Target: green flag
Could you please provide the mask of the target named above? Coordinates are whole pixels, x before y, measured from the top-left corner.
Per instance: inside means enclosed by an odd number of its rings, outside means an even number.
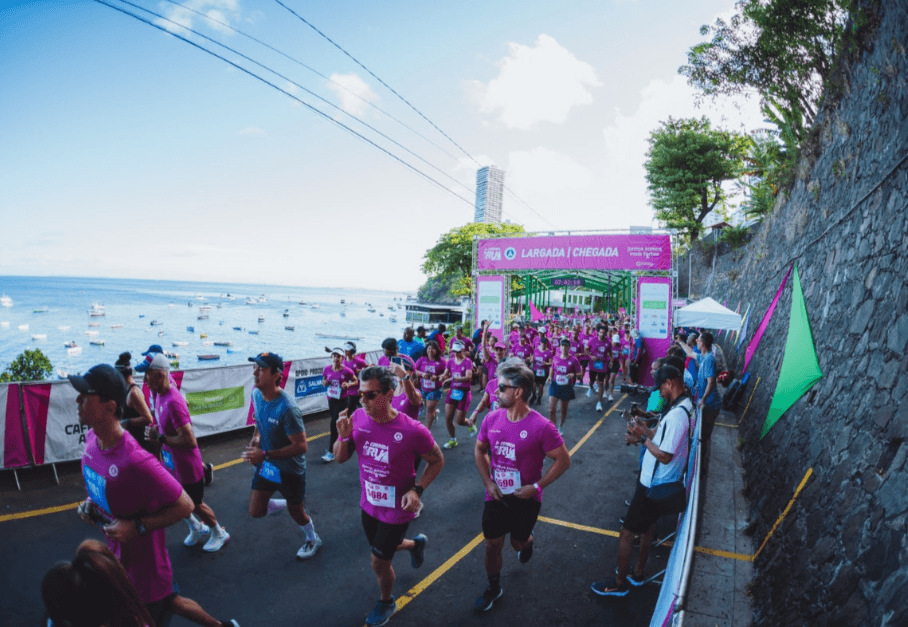
[[[792,307],[787,340],[779,379],[768,414],[765,420],[760,437],[762,439],[766,434],[791,406],[822,377],[815,349],[798,273],[796,265],[794,269]]]

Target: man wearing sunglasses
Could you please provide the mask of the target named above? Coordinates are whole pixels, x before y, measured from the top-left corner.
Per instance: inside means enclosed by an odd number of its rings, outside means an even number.
[[[486,492],[482,526],[485,542],[485,564],[489,583],[487,588],[474,604],[475,609],[486,612],[503,593],[499,584],[505,535],[510,534],[512,547],[518,552],[518,561],[525,564],[531,558],[533,549],[533,529],[541,507],[543,489],[557,479],[570,465],[570,457],[561,436],[552,422],[529,407],[527,403],[534,387],[534,374],[520,358],[510,358],[498,367],[498,402],[501,409],[490,412],[483,421],[474,450],[475,461]],[[542,474],[545,457],[555,460],[547,472]]]
[[[388,368],[373,365],[360,373],[362,407],[349,416],[345,410],[337,422],[339,437],[334,447],[335,460],[341,465],[357,453],[360,468],[362,524],[371,549],[371,566],[377,577],[380,589],[380,599],[366,619],[366,624],[372,626],[385,625],[398,608],[392,593],[395,576],[391,561],[397,551],[410,551],[412,567],[419,568],[423,563],[427,537],[421,533],[411,540],[405,538],[408,525],[419,509],[423,492],[437,476],[444,464],[443,455],[428,429],[420,422],[395,409],[392,405],[396,384],[395,378]],[[420,478],[416,482],[415,460],[420,457],[428,463]]]

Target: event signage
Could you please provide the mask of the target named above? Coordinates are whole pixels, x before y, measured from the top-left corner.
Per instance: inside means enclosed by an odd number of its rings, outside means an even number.
[[[186,392],[185,396],[189,410],[192,416],[232,409],[241,409],[245,406],[244,395],[245,391],[243,385],[229,388],[197,392]]]
[[[556,278],[552,280],[552,287],[581,287],[585,286],[585,278]]]
[[[550,269],[570,270],[581,269],[666,271],[671,270],[671,244],[669,235],[616,234],[602,235],[552,236],[478,240],[478,270],[517,270]]]
[[[320,375],[297,378],[295,382],[295,396],[297,399],[315,395],[322,395],[326,393],[327,389],[323,384],[323,377]]]
[[[503,323],[505,319],[505,276],[480,276],[477,280],[477,305],[476,310],[477,324],[483,320],[488,320],[490,332],[501,340],[503,332]]]

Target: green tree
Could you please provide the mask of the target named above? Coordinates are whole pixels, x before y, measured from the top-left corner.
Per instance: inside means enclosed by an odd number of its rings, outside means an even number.
[[[50,361],[39,348],[32,350],[26,350],[15,358],[3,373],[0,373],[0,382],[23,381],[40,381],[46,379],[53,371],[53,367]]]
[[[650,197],[657,219],[664,221],[669,228],[675,228],[689,236],[691,242],[695,242],[700,233],[703,219],[718,206],[723,206],[727,199],[723,183],[737,178],[742,173],[743,160],[751,140],[746,136],[729,131],[713,129],[708,118],[674,119],[670,118],[650,134],[645,170]]]
[[[460,296],[468,296],[472,294],[472,276],[473,266],[472,251],[474,236],[489,237],[513,235],[525,232],[522,225],[499,223],[469,223],[463,226],[455,228],[441,236],[436,244],[425,253],[422,270],[431,279],[442,279],[450,283],[449,296],[454,299]]]

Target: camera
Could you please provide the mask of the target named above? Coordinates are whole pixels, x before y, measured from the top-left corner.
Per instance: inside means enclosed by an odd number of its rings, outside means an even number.
[[[647,387],[641,385],[629,384],[622,384],[620,387],[620,393],[630,395],[628,396],[648,395],[650,391]]]

